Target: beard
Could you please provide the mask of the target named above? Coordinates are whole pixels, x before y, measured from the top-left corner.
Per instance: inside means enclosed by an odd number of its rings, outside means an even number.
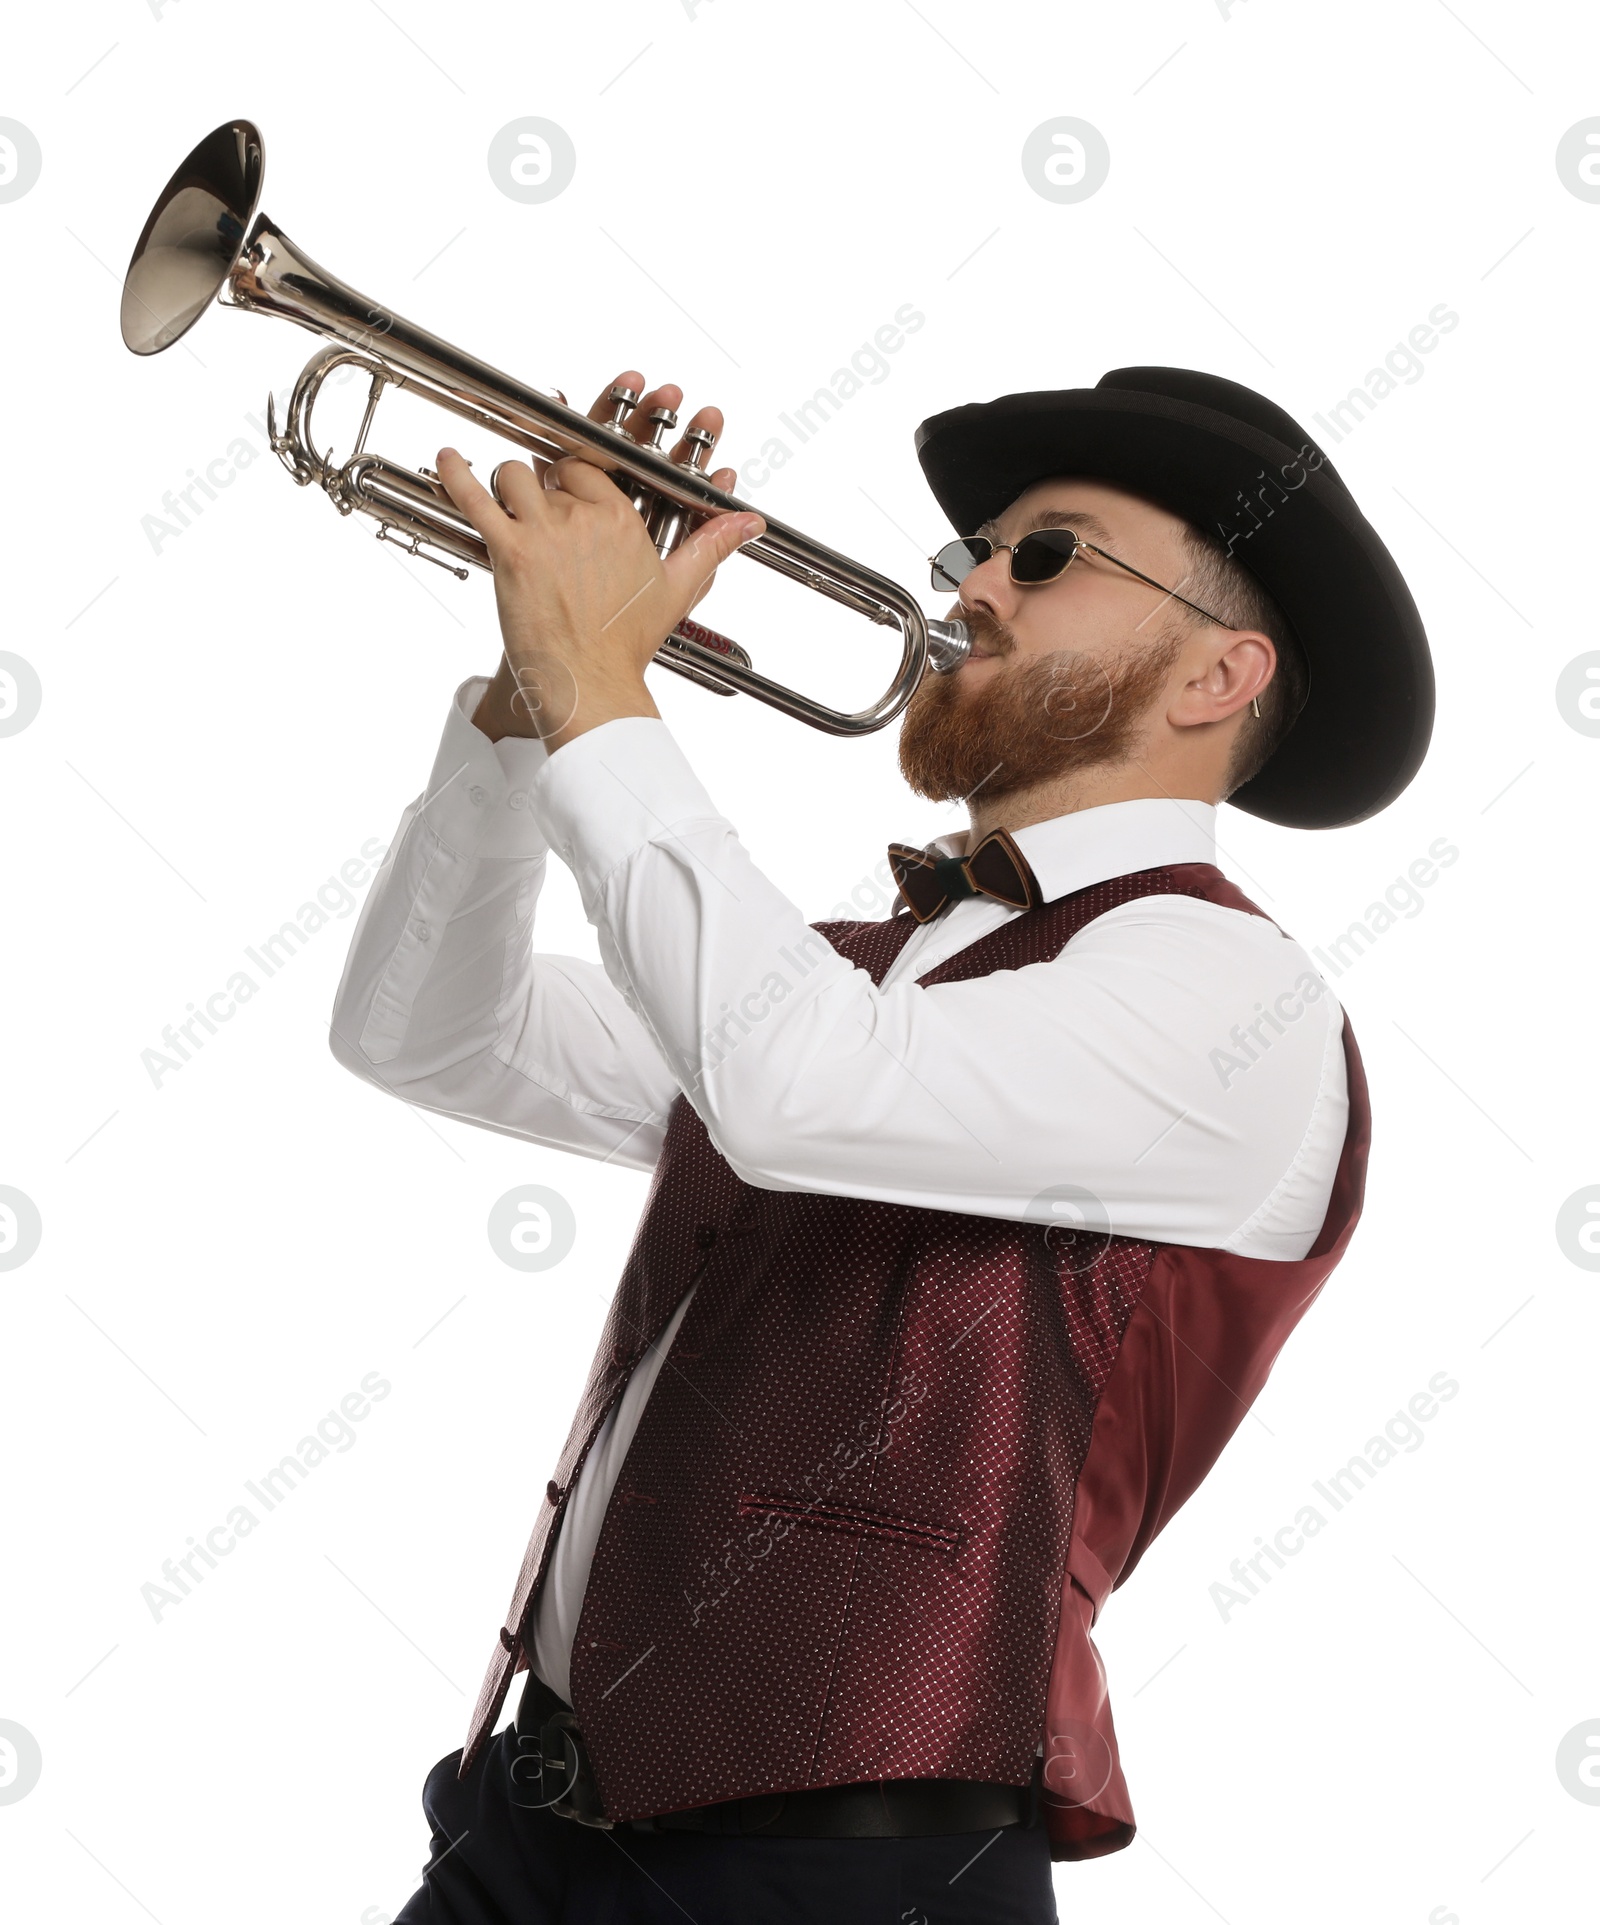
[[[931,801],[964,800],[981,789],[987,800],[1008,795],[1061,775],[1126,762],[1136,748],[1147,711],[1163,692],[1183,637],[1169,630],[1108,666],[1097,658],[1071,649],[1018,658],[1011,630],[979,611],[965,615],[974,643],[1012,660],[975,695],[959,687],[961,673],[925,676],[906,708],[899,741],[899,768],[913,792]]]

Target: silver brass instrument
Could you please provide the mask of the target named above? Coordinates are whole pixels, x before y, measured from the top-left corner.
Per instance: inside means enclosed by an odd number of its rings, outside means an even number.
[[[319,484],[343,515],[358,512],[379,521],[377,535],[466,579],[466,564],[489,568],[486,547],[430,469],[407,469],[365,449],[368,431],[384,388],[405,389],[520,446],[543,462],[581,454],[611,472],[645,518],[659,554],[666,555],[709,515],[749,507],[713,486],[702,471],[712,438],[691,432],[684,460],[672,463],[664,446],[677,417],[664,408],[653,411],[648,445],[623,431],[639,396],[620,386],[609,393],[610,419],[598,423],[567,406],[562,395],[528,388],[361,295],[310,260],[258,208],[264,166],[264,141],[253,123],[238,119],[214,129],[183,161],[157,200],[129,262],[121,305],[122,339],[135,354],[158,354],[182,337],[212,302],[283,317],[334,341],[311,359],[297,380],[281,433],[268,398],[271,447],[299,485]],[[743,647],[687,619],[664,642],[655,660],[719,694],[746,693],[823,731],[847,736],[879,729],[899,714],[928,669],[947,673],[965,661],[971,646],[965,623],[930,620],[899,586],[765,515],[766,531],[739,552],[901,634],[901,660],[893,682],[870,707],[852,714],[832,709],[757,673]],[[312,434],[313,407],[327,377],[344,367],[363,371],[371,384],[353,452],[341,465],[317,451]]]

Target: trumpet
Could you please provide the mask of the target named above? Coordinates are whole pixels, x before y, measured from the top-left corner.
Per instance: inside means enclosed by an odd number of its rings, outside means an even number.
[[[233,120],[212,130],[179,165],[151,210],[128,266],[120,305],[125,346],[142,357],[162,352],[183,337],[212,303],[278,316],[329,339],[296,380],[281,433],[268,396],[270,446],[299,486],[318,485],[344,516],[357,513],[378,521],[377,536],[466,580],[470,567],[490,568],[488,549],[431,470],[406,468],[366,448],[380,396],[390,387],[415,394],[549,462],[577,454],[608,471],[644,518],[658,554],[667,555],[708,516],[749,506],[712,485],[704,471],[713,437],[691,429],[676,463],[665,447],[677,417],[668,409],[652,410],[648,443],[625,431],[640,396],[613,386],[602,422],[569,408],[560,392],[527,387],[362,295],[313,262],[258,208],[264,171],[263,137],[251,121]],[[869,707],[852,713],[836,709],[758,673],[743,646],[687,618],[663,642],[654,659],[721,696],[742,692],[828,734],[857,735],[880,729],[901,712],[926,673],[956,670],[971,651],[966,623],[928,619],[912,596],[887,579],[765,514],[766,531],[738,552],[880,625],[899,631],[901,656],[893,681]],[[313,432],[314,405],[327,378],[345,368],[366,375],[370,387],[352,451],[342,463],[318,451]]]

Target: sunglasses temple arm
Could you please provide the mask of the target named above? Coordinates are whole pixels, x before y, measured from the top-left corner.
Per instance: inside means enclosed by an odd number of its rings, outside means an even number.
[[[1213,622],[1225,627],[1229,625],[1216,616],[1181,595],[1107,552],[1081,540],[1078,546],[1109,561],[1131,575],[1183,604]]]

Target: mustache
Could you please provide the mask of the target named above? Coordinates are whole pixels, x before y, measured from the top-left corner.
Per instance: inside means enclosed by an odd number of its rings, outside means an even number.
[[[986,609],[978,608],[970,610],[962,609],[961,616],[968,628],[974,648],[1003,657],[1016,651],[1017,644],[1014,632]]]

